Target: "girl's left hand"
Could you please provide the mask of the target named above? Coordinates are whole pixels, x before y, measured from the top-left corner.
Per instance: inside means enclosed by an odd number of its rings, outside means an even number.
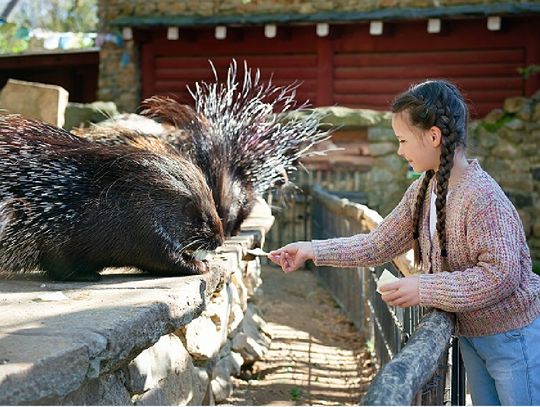
[[[391,305],[403,307],[409,307],[417,305],[420,303],[419,292],[419,277],[415,276],[411,276],[402,278],[398,281],[382,285],[379,289],[383,293],[381,299]]]

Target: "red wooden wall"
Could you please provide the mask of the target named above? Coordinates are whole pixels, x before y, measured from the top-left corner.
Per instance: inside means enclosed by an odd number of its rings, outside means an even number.
[[[505,98],[519,95],[530,96],[540,88],[540,80],[538,75],[526,80],[518,73],[517,69],[540,61],[540,42],[536,33],[540,22],[540,17],[503,17],[503,30],[494,32],[487,30],[485,18],[443,20],[443,31],[439,34],[427,34],[426,21],[409,21],[385,23],[383,36],[370,36],[368,23],[331,25],[329,37],[317,38],[314,26],[278,26],[278,36],[272,39],[264,38],[264,27],[228,27],[227,40],[216,40],[212,28],[180,29],[180,40],[168,41],[164,29],[138,31],[136,38],[142,45],[143,83],[143,97],[159,94],[175,95],[187,104],[192,100],[185,87],[201,80],[211,81],[213,77],[208,60],[212,60],[222,79],[232,57],[240,63],[246,59],[250,67],[260,68],[263,78],[273,77],[273,82],[281,86],[296,81],[302,82],[298,92],[299,99],[309,99],[314,106],[332,105],[387,110],[392,98],[411,84],[429,78],[448,78],[460,86],[469,102],[474,117],[483,116],[492,109],[501,106]]]
[[[15,79],[61,86],[69,92],[69,102],[90,103],[96,100],[98,82],[99,60],[99,53],[96,49],[88,51],[54,52],[29,55],[25,54],[9,56],[0,56],[0,90],[9,79]]]

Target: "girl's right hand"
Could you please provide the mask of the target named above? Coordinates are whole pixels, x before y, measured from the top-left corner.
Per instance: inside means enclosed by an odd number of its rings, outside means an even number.
[[[287,245],[279,249],[270,252],[268,258],[274,263],[280,266],[286,273],[294,271],[303,266],[306,261],[314,258],[314,251],[311,242],[296,242]]]

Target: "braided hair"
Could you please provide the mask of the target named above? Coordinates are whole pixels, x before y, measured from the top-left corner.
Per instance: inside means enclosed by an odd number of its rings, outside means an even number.
[[[427,170],[422,180],[418,192],[415,203],[413,217],[413,229],[415,265],[420,268],[422,261],[419,240],[419,227],[422,216],[423,204],[430,180],[435,176],[436,184],[436,230],[440,245],[443,270],[449,271],[446,232],[446,203],[450,173],[454,163],[454,153],[458,146],[466,147],[466,133],[469,116],[467,107],[462,95],[455,85],[445,80],[429,80],[413,86],[408,90],[396,97],[391,106],[392,113],[406,112],[412,125],[425,131],[435,126],[441,131],[441,146],[440,165],[437,171]]]

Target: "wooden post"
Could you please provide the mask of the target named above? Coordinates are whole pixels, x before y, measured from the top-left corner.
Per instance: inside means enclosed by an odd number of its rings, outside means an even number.
[[[333,59],[333,43],[331,35],[324,37],[319,37],[317,41],[317,53],[318,57],[317,68],[317,89],[316,106],[329,106],[334,104],[333,95],[333,72],[334,68]]]

